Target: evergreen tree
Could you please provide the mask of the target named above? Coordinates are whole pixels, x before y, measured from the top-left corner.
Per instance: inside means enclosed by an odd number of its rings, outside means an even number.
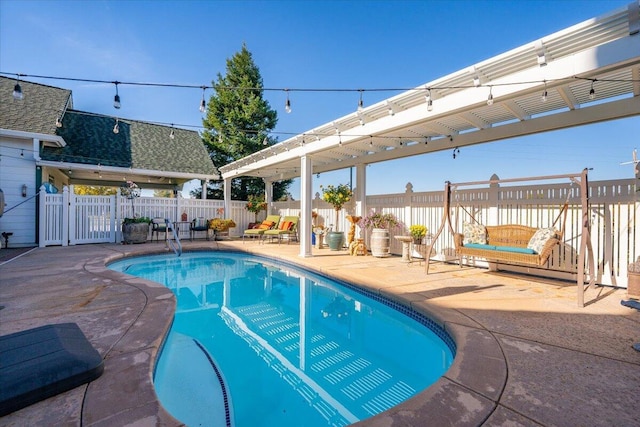
[[[216,167],[220,167],[263,149],[277,142],[267,135],[275,128],[277,121],[277,113],[263,97],[263,83],[260,72],[247,48],[244,44],[241,50],[226,62],[226,76],[218,74],[217,81],[213,83],[215,93],[209,99],[206,116],[203,120],[204,131],[203,138]],[[247,200],[250,195],[264,194],[264,183],[261,178],[241,177],[232,180],[231,198],[235,200]],[[207,190],[207,198],[223,199],[223,181],[211,183]],[[285,180],[274,184],[274,199],[278,200],[287,193],[291,180]],[[191,191],[194,196],[199,197],[201,190]]]

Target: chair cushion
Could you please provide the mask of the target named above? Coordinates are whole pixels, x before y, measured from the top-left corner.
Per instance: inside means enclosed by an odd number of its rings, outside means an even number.
[[[258,226],[258,229],[263,229],[265,230],[270,229],[276,224],[272,221],[269,221],[265,220]]]
[[[193,227],[198,228],[207,227],[208,229],[208,221],[204,218],[196,218],[193,223]]]
[[[464,238],[463,240],[463,244],[466,245],[470,243],[481,244],[487,244],[487,235],[485,226],[480,224],[466,223],[466,221],[463,225],[463,234]]]
[[[279,227],[280,230],[287,231],[291,230],[292,226],[293,226],[293,222],[289,221],[282,221]]]
[[[548,241],[556,236],[556,230],[553,228],[539,228],[534,234],[528,243],[527,248],[534,250],[536,253],[540,253]]]

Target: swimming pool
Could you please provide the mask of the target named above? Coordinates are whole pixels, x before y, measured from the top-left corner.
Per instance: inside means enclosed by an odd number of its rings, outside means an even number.
[[[451,365],[456,346],[449,336],[429,319],[376,295],[293,266],[242,253],[212,252],[191,252],[182,256],[164,255],[125,259],[112,264],[108,268],[164,284],[176,294],[178,303],[173,325],[157,363],[154,384],[161,402],[169,412],[187,425],[284,426],[342,426],[370,417],[402,402],[435,382]]]

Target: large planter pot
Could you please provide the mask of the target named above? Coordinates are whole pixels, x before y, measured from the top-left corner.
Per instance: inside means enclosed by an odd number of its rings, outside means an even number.
[[[371,254],[375,257],[386,257],[390,256],[390,244],[389,233],[388,229],[373,228],[370,242],[370,246]]]
[[[129,244],[146,243],[149,231],[149,223],[128,223],[128,224],[122,224],[123,243]]]
[[[325,240],[330,249],[336,251],[342,249],[345,240],[345,236],[343,232],[330,232],[325,235]]]

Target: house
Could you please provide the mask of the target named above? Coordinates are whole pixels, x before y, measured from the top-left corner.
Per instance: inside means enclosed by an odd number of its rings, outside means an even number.
[[[207,181],[219,179],[218,171],[213,164],[198,132],[157,124],[74,110],[71,91],[64,89],[0,76],[0,188],[4,196],[4,209],[0,208],[0,233],[10,233],[10,244],[14,247],[37,245],[37,193],[44,183],[49,191],[59,191],[67,185],[119,186],[127,180],[137,181],[144,189],[167,189],[178,191],[184,183],[194,179]],[[15,84],[19,84],[23,95],[21,99],[16,99],[13,95]]]

